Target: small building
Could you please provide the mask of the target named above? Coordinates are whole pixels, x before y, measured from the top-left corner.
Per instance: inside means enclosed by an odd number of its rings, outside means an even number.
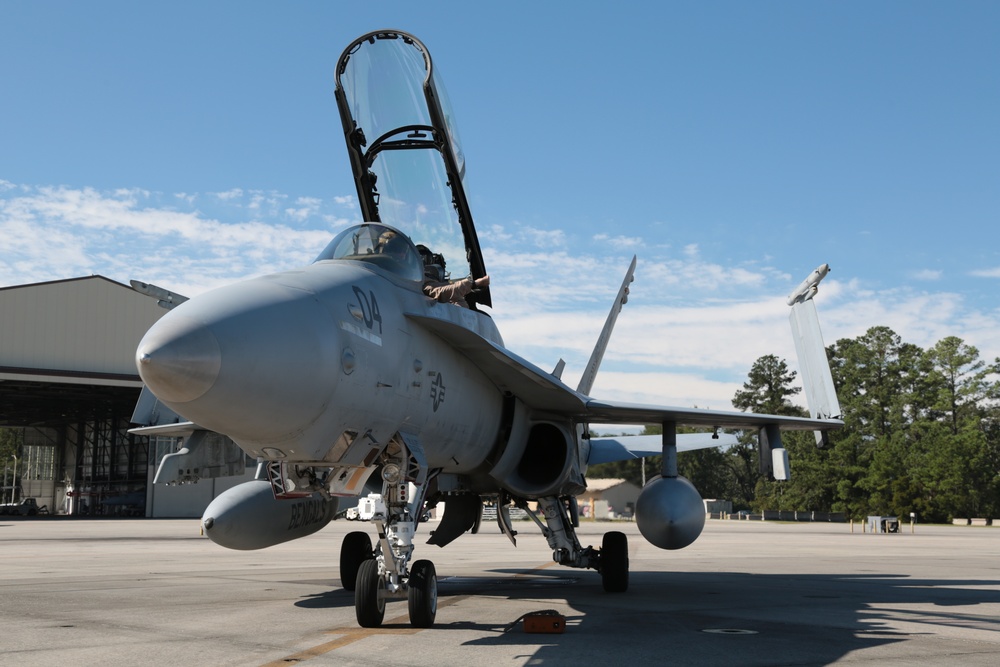
[[[726,515],[732,513],[732,502],[728,500],[712,499],[703,499],[707,516],[708,515]]]
[[[640,487],[624,479],[587,479],[587,491],[578,496],[581,512],[584,516],[598,519],[621,518],[630,519],[634,516],[635,506],[641,491]]]

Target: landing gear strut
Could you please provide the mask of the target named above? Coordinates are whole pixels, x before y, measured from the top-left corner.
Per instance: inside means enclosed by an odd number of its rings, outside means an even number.
[[[407,598],[411,625],[418,628],[432,627],[437,609],[437,577],[433,563],[423,559],[409,564],[413,549],[412,539],[422,514],[427,485],[427,468],[419,442],[400,433],[387,446],[381,462],[382,492],[370,495],[359,502],[359,518],[373,522],[378,532],[378,540],[374,550],[366,533],[350,533],[345,537],[341,554],[341,577],[345,589],[355,591],[355,607],[358,624],[364,627],[379,627],[384,619],[386,600]]]
[[[582,548],[575,531],[578,523],[574,497],[559,498],[552,496],[538,499],[538,506],[544,518],[545,524],[521,500],[517,504],[527,511],[530,518],[538,525],[553,551],[553,560],[559,564],[571,567],[596,569],[601,574],[603,587],[606,592],[618,593],[627,591],[629,580],[629,562],[627,536],[623,533],[614,531],[605,534],[600,551],[590,547]],[[513,532],[508,523],[505,529],[503,516],[510,516],[504,512],[498,512],[498,519],[501,523],[501,529],[510,536]]]

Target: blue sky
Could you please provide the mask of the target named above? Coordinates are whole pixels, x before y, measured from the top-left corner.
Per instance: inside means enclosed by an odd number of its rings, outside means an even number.
[[[639,256],[636,282],[593,393],[601,397],[725,409],[756,357],[772,352],[795,363],[783,297],[816,266],[827,261],[833,268],[817,300],[828,344],[883,324],[922,347],[954,334],[977,346],[987,361],[1000,355],[1000,73],[1000,4],[992,2],[812,2],[615,3],[325,2],[8,2],[0,10],[0,286],[99,274],[124,282],[136,277],[190,295],[241,277],[294,267],[313,258],[337,229],[360,218],[333,94],[333,66],[347,42],[369,30],[399,27],[426,43],[443,75],[458,117],[468,163],[466,186],[494,285],[494,315],[510,348],[548,369],[564,356],[570,381],[580,373],[632,253]]]

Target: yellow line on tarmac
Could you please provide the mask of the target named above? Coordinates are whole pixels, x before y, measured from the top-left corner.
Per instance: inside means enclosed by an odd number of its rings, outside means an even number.
[[[514,575],[515,578],[530,576],[534,573],[538,571],[546,569],[554,566],[557,564],[554,560],[535,567],[530,570]]]
[[[365,638],[378,635],[411,635],[424,630],[419,628],[403,627],[360,628],[360,627],[347,627],[335,628],[327,631],[323,634],[343,634],[337,639],[323,643],[278,660],[267,663],[260,667],[286,667],[292,663],[301,662],[327,653]],[[455,604],[468,598],[468,595],[445,598],[438,601],[438,609]],[[409,623],[409,615],[401,615],[384,622],[388,625]]]
[[[305,661],[325,654],[369,637],[379,635],[411,635],[425,630],[411,627],[392,627],[364,628],[351,626],[336,628],[327,631],[323,634],[337,634],[342,636],[329,642],[325,642],[291,655],[265,664],[260,667],[286,667],[290,664]],[[438,599],[438,609],[449,606],[468,599],[469,595],[461,595]],[[535,572],[554,566],[556,562],[549,562],[515,575],[514,578],[518,578],[530,576]],[[398,616],[384,622],[389,626],[409,623],[408,614]]]

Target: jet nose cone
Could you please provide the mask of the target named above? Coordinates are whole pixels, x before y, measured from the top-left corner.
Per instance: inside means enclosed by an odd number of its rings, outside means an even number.
[[[143,381],[158,398],[167,402],[182,403],[194,400],[205,394],[216,382],[221,366],[221,351],[218,341],[211,331],[199,322],[176,314],[171,313],[152,326],[140,343],[136,353],[136,362],[139,374]]]

